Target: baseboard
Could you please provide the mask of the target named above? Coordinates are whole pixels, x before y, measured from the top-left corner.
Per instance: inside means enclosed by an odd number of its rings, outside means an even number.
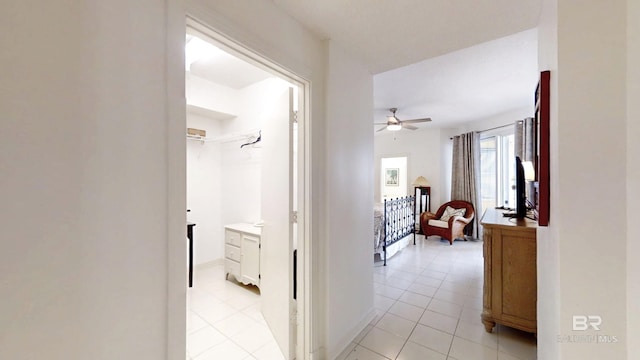
[[[377,314],[376,308],[372,307],[364,318],[345,336],[343,341],[338,344],[334,349],[330,349],[327,351],[328,359],[341,359],[340,357],[345,351],[349,350],[350,345],[353,341],[370,323],[374,319]]]

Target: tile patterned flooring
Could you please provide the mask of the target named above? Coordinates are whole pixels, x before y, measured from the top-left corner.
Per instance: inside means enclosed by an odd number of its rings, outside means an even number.
[[[486,360],[536,360],[536,340],[535,335],[497,325],[491,334],[486,332],[480,318],[482,307],[483,273],[482,241],[456,241],[452,245],[436,236],[427,238],[416,236],[417,244],[408,246],[388,260],[386,268],[381,262],[374,263],[374,304],[378,314],[341,355],[338,360]]]
[[[234,281],[225,281],[224,264],[206,265],[196,267],[194,274],[194,286],[188,290],[187,347],[187,360],[242,360],[246,359],[267,360],[285,360],[274,339],[260,311],[260,299],[259,290],[254,286],[246,286]]]
[[[417,236],[417,245],[410,245],[389,259],[386,268],[379,262],[374,262],[374,304],[378,314],[337,360],[474,360],[478,359],[507,360],[536,360],[536,340],[533,335],[499,325],[487,334],[481,322],[483,270],[482,241],[455,241],[452,246],[436,237]],[[194,287],[188,290],[187,360],[234,359],[280,360],[284,359],[269,330],[260,311],[260,297],[257,288],[225,280],[223,264],[198,266],[194,275]]]

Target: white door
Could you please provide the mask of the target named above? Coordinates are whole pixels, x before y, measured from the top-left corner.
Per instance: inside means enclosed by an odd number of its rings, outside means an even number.
[[[293,122],[292,89],[288,88],[278,99],[274,107],[274,115],[267,118],[262,126],[262,164],[261,215],[264,223],[261,240],[261,273],[260,286],[262,301],[262,313],[286,359],[292,359],[295,348],[295,331],[292,311],[293,307],[292,265],[292,226],[291,217],[293,196],[292,169],[292,126]]]

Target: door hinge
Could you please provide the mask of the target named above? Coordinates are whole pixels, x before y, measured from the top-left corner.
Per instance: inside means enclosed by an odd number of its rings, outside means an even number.
[[[293,115],[292,117],[293,123],[298,123],[298,111],[293,111]]]
[[[296,211],[292,211],[291,216],[291,221],[292,223],[296,223],[297,225],[298,221],[298,212]]]
[[[260,275],[259,273],[258,278],[261,279],[261,274]]]

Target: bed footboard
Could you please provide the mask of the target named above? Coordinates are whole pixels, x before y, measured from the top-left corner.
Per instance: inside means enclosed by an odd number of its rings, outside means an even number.
[[[415,246],[415,196],[407,196],[403,197],[384,201],[384,233],[385,235],[383,245],[384,266],[386,266],[387,254],[387,247],[404,238],[409,235],[413,234],[413,242]]]

